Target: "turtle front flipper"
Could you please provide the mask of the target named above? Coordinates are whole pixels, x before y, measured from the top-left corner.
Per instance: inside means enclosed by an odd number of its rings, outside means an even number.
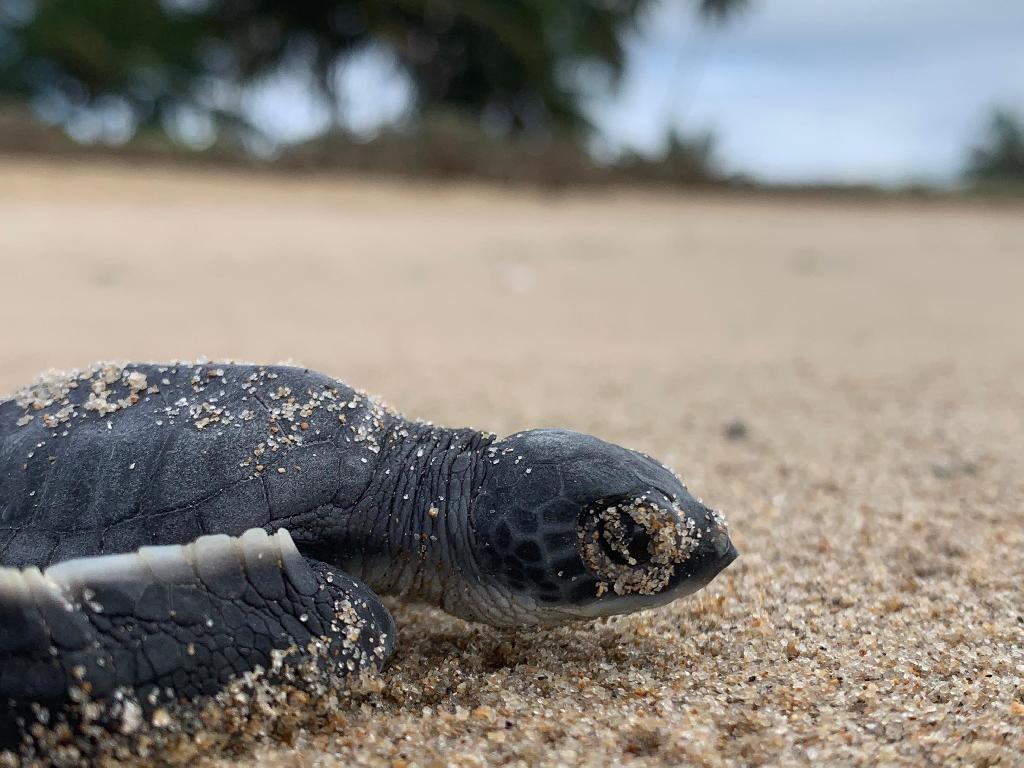
[[[135,553],[82,558],[40,570],[0,568],[0,705],[0,721],[7,721],[8,741],[20,730],[9,723],[40,706],[58,711],[83,700],[111,700],[134,694],[144,711],[168,700],[191,699],[220,691],[234,678],[258,668],[271,674],[312,662],[327,671],[344,675],[383,666],[393,651],[395,632],[391,615],[367,586],[320,562],[303,558],[285,529],[272,535],[255,528],[238,537],[206,536],[184,546],[144,547]]]

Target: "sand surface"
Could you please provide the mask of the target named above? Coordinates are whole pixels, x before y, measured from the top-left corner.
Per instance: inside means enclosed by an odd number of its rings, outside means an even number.
[[[43,368],[81,366],[95,359],[233,358],[304,363],[379,394],[408,415],[502,432],[548,424],[575,428],[649,452],[676,466],[695,493],[726,513],[742,557],[703,593],[656,612],[546,632],[508,633],[463,623],[426,609],[397,608],[401,644],[381,690],[360,694],[325,718],[298,702],[299,724],[272,737],[224,740],[201,763],[292,765],[804,765],[808,764],[1021,765],[1024,759],[1024,210],[943,204],[806,202],[614,193],[556,196],[481,188],[420,186],[6,162],[0,165],[0,390],[13,390]]]

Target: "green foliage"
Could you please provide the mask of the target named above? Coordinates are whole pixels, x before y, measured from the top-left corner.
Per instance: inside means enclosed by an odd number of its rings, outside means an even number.
[[[115,101],[129,108],[134,125],[156,126],[178,107],[186,106],[242,130],[236,90],[298,58],[311,69],[322,95],[333,100],[335,66],[365,45],[381,44],[390,49],[415,86],[415,108],[420,114],[436,108],[455,109],[478,117],[486,115],[512,133],[585,132],[588,127],[581,105],[584,96],[581,71],[613,85],[624,66],[624,38],[655,0],[191,0],[0,0],[0,95],[54,106],[59,120]],[[717,18],[746,0],[695,0],[706,16]]]
[[[477,123],[466,119],[465,113],[454,111],[433,111],[426,114],[413,131],[392,128],[382,131],[370,141],[357,141],[343,133],[332,133],[288,148],[274,161],[277,166],[308,171],[333,169],[425,178],[472,178],[498,182],[547,186],[633,184],[670,186],[698,184],[724,180],[713,171],[712,153],[713,145],[709,135],[690,139],[672,132],[666,150],[655,158],[628,154],[609,164],[597,164],[571,133],[564,133],[541,137],[524,135],[501,137],[483,131]]]
[[[710,19],[718,21],[723,21],[736,12],[750,4],[748,0],[703,0],[700,4],[700,11],[703,16]]]
[[[1024,184],[1024,121],[1007,110],[995,110],[990,118],[984,135],[980,145],[971,150],[966,172],[967,178],[977,184]]]
[[[706,182],[715,178],[713,157],[714,147],[713,135],[707,133],[694,137],[687,137],[672,129],[669,133],[664,153],[657,157],[651,158],[638,155],[631,155],[621,159],[616,165],[621,174],[632,179],[680,184],[684,183],[689,184]]]
[[[236,142],[223,139],[199,151],[173,142],[159,132],[144,132],[124,146],[76,143],[57,127],[41,127],[25,109],[0,110],[0,151],[49,157],[84,158],[114,157],[141,163],[197,164],[204,167],[255,168],[276,172],[337,173],[423,179],[470,179],[555,189],[571,186],[639,185],[668,187],[707,184],[744,185],[744,179],[722,176],[714,166],[711,140],[706,135],[688,139],[675,134],[664,151],[655,156],[626,154],[609,163],[597,163],[573,134],[497,136],[484,130],[464,112],[437,110],[427,113],[414,125],[386,127],[369,140],[334,130],[310,140],[285,147],[271,157],[255,157]]]

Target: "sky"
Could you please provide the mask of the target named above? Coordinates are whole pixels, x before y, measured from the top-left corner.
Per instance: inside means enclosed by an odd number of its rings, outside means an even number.
[[[729,171],[747,173],[768,181],[805,182],[821,181],[895,183],[918,180],[942,183],[953,180],[962,168],[966,148],[976,140],[991,109],[1002,104],[1024,114],[1024,1],[1008,0],[751,0],[747,9],[723,26],[700,24],[687,0],[667,0],[629,42],[629,67],[618,96],[592,106],[605,143],[651,151],[659,148],[669,125],[684,131],[712,130],[718,138],[718,158]]]
[[[721,26],[700,21],[693,0],[664,0],[628,39],[627,71],[616,93],[594,101],[589,108],[599,131],[597,149],[608,154],[626,148],[646,152],[658,151],[671,127],[685,134],[711,130],[717,138],[717,159],[725,170],[775,182],[904,183],[917,181],[942,184],[954,181],[961,170],[967,148],[976,141],[992,108],[1005,105],[1024,115],[1024,0],[750,0],[748,8]],[[341,74],[345,121],[357,132],[370,133],[381,123],[400,119],[412,90],[384,53],[372,49],[355,58]],[[280,140],[298,140],[328,125],[327,108],[303,96],[303,83],[285,77],[252,95],[247,112]]]

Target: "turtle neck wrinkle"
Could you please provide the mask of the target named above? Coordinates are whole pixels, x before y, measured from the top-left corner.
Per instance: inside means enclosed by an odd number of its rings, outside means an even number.
[[[494,435],[469,429],[449,429],[422,422],[396,423],[385,445],[374,485],[350,516],[341,550],[348,553],[340,564],[380,594],[399,595],[439,606],[464,586],[476,566],[472,552],[471,500],[486,471],[485,450],[495,439]]]

